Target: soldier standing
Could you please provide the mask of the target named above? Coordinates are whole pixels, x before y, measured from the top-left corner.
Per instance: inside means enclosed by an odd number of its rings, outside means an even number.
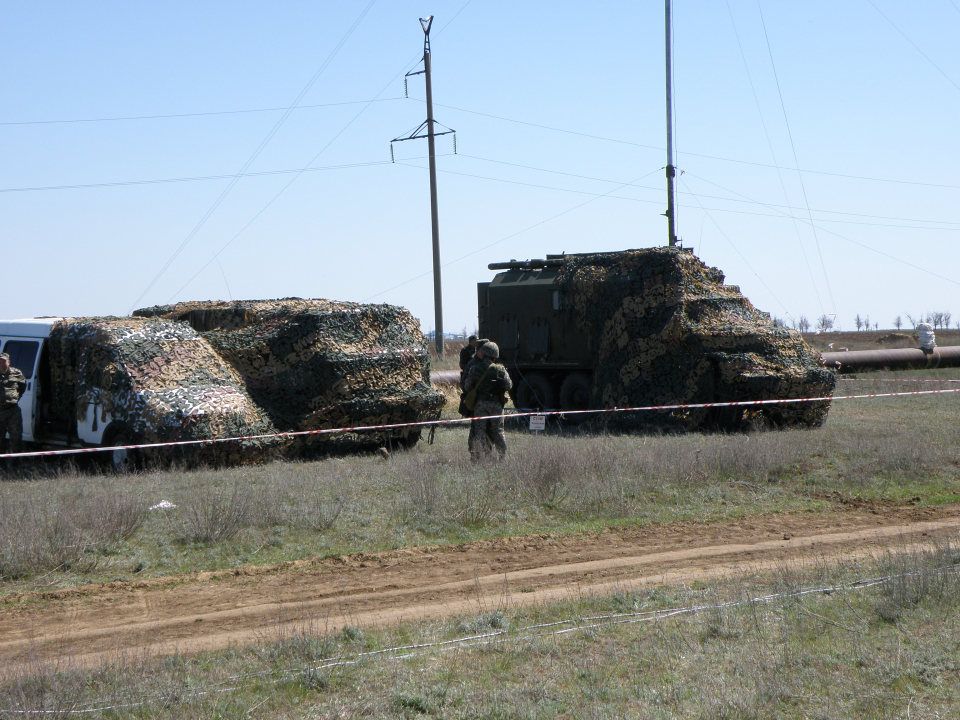
[[[461,373],[460,384],[461,390],[464,390],[466,378],[473,366],[482,361],[482,348],[489,340],[485,338],[476,340],[474,353],[464,365]]]
[[[490,444],[494,445],[501,459],[506,455],[506,445],[504,433],[504,421],[502,417],[485,418],[485,416],[502,416],[505,402],[505,394],[512,388],[512,382],[504,366],[494,362],[499,356],[499,349],[495,342],[486,342],[480,351],[481,358],[477,363],[472,363],[464,383],[464,390],[468,392],[477,388],[477,397],[473,415],[478,418],[472,422],[468,445],[473,460],[477,461],[490,451]]]
[[[10,356],[6,353],[0,353],[0,441],[9,434],[9,441],[6,451],[10,453],[20,452],[22,437],[22,416],[18,403],[26,387],[25,377],[20,370],[10,366]]]
[[[466,378],[474,366],[482,360],[482,348],[489,341],[486,339],[477,339],[475,345],[475,353],[464,366],[460,379],[461,396],[458,411],[462,417],[472,417],[475,413],[466,406],[465,401],[465,397],[467,393],[464,389]],[[468,438],[468,447],[472,455],[474,451],[474,443],[475,437],[474,424],[472,421],[470,431]]]
[[[474,356],[476,351],[478,339],[477,335],[470,335],[468,339],[468,344],[461,348],[459,359],[459,365],[462,375],[465,370],[467,365]]]
[[[468,339],[468,344],[461,348],[459,362],[460,372],[459,385],[462,391],[469,364],[477,357],[479,349],[478,344],[479,340],[476,335],[471,335]],[[465,409],[461,401],[460,413],[463,417],[469,416],[469,413],[464,412]]]

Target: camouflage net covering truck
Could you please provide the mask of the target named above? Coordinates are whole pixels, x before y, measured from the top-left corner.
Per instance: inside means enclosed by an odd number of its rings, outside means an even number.
[[[419,325],[407,310],[393,306],[290,299],[273,301],[185,303],[136,311],[133,317],[55,318],[0,321],[0,342],[28,383],[20,402],[25,441],[47,447],[101,447],[274,434],[282,432],[438,420],[445,399],[429,385],[429,358]],[[317,452],[386,444],[392,441],[411,446],[420,438],[420,427],[391,430],[275,438],[152,449],[136,454],[150,459],[237,464],[272,457],[299,457]],[[110,460],[118,471],[132,468],[136,455],[124,450],[113,450]]]
[[[197,332],[241,379],[243,388],[271,425],[281,432],[430,421],[438,419],[445,400],[429,383],[429,354],[417,320],[405,309],[394,306],[291,298],[282,300],[219,302],[190,302],[137,310],[134,315],[184,323]],[[314,450],[396,442],[410,446],[420,440],[421,427],[385,431],[304,436],[294,439],[286,453],[298,455]]]
[[[503,270],[490,282],[478,284],[479,334],[497,342],[514,384],[511,396],[517,408],[574,410],[812,397],[825,400],[744,408],[683,409],[605,415],[610,424],[672,429],[819,426],[825,421],[836,377],[795,331],[773,325],[769,315],[756,309],[735,285],[725,285],[723,272],[702,263],[691,251],[675,248],[653,248],[596,254],[550,255],[544,260],[490,264],[490,270]]]

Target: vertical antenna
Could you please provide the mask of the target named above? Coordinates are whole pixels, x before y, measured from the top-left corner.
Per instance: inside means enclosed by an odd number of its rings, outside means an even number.
[[[418,128],[406,136],[395,138],[391,143],[391,154],[394,142],[417,139],[426,137],[428,141],[431,211],[435,313],[435,343],[438,357],[442,358],[444,354],[443,337],[441,275],[436,170],[435,135],[455,134],[455,130],[449,129],[436,133],[433,112],[430,35],[433,16],[420,20],[424,35],[423,70],[407,73],[407,77],[421,74],[425,75],[427,118]],[[419,134],[425,127],[426,135]]]
[[[666,167],[667,189],[667,210],[665,214],[668,219],[668,243],[671,247],[677,245],[677,239],[675,229],[675,199],[674,180],[676,172],[673,156],[673,121],[672,78],[672,54],[671,41],[672,7],[671,0],[665,0],[665,32],[666,70],[666,106],[667,128],[667,163]]]

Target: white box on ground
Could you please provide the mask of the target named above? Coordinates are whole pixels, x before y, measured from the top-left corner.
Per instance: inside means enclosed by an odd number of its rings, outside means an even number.
[[[531,415],[529,421],[529,427],[531,431],[541,431],[545,429],[546,415]]]

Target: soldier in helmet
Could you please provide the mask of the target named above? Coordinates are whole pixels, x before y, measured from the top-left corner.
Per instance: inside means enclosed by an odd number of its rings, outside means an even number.
[[[468,444],[472,459],[476,461],[489,452],[491,444],[495,447],[501,458],[506,454],[506,444],[504,434],[504,422],[502,417],[483,419],[487,416],[502,416],[507,392],[512,388],[512,382],[504,366],[494,362],[499,356],[499,349],[496,343],[488,341],[480,349],[481,359],[471,365],[464,383],[465,393],[477,388],[477,400],[472,414],[477,418],[472,423]]]
[[[10,366],[10,356],[6,353],[0,353],[0,442],[9,434],[9,442],[5,452],[14,453],[20,452],[22,436],[22,416],[18,403],[26,387],[25,377],[20,370]]]

